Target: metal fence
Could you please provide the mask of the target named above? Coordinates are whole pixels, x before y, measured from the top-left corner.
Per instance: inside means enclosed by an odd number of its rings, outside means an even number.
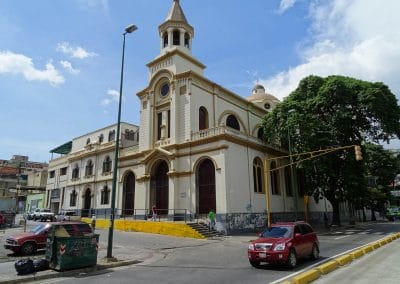
[[[115,215],[114,219],[143,220],[150,220],[154,219],[158,221],[180,221],[189,222],[197,219],[202,216],[196,214],[192,214],[188,209],[165,209],[161,208],[156,210],[156,216],[153,216],[151,207],[146,209],[115,209],[114,213]],[[111,211],[110,207],[105,209],[78,209],[74,210],[78,216],[91,218],[94,214],[98,220],[99,218],[106,219],[110,219]]]

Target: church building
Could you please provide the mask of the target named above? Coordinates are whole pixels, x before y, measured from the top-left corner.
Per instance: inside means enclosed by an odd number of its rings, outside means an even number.
[[[187,20],[178,0],[174,0],[166,19],[158,28],[160,39],[160,54],[147,64],[149,75],[148,85],[137,93],[140,105],[140,122],[139,127],[125,123],[126,128],[134,134],[131,142],[122,146],[119,157],[116,197],[117,215],[142,219],[146,219],[154,204],[162,218],[173,221],[185,218],[206,219],[210,209],[217,213],[217,229],[226,232],[249,231],[266,225],[266,190],[269,191],[271,212],[275,220],[293,219],[294,201],[302,215],[305,207],[301,193],[296,201],[290,185],[290,171],[288,167],[269,172],[271,186],[267,190],[264,174],[264,159],[288,155],[286,150],[272,147],[263,141],[261,124],[263,117],[279,103],[278,99],[265,91],[264,87],[257,84],[246,99],[206,78],[204,72],[206,66],[194,57],[191,50],[194,43],[194,29]],[[103,169],[105,156],[113,163],[114,142],[99,141],[100,130],[81,136],[79,141],[86,141],[90,136],[95,146],[91,147],[84,143],[74,148],[74,141],[65,156],[50,161],[50,167],[56,168],[67,167],[68,171],[65,180],[62,200],[58,210],[75,210],[90,209],[100,218],[110,212],[109,198],[104,193],[105,188],[111,188],[111,175]],[[75,167],[83,167],[92,160],[91,180],[80,174],[73,176]],[[323,206],[310,200],[307,206],[310,211],[324,212]],[[288,163],[284,160],[268,161],[270,170]],[[54,181],[49,180],[47,190],[52,190],[61,186]],[[127,138],[121,135],[121,141]],[[114,124],[110,129],[116,129]]]

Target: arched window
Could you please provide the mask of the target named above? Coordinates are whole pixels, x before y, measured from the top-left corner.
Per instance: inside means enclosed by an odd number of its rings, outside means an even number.
[[[75,190],[74,189],[70,195],[70,207],[76,206],[76,204],[77,194]]]
[[[86,145],[90,144],[91,141],[90,138],[87,138],[86,143]]]
[[[102,134],[100,134],[99,139],[99,143],[102,143],[104,139],[104,135]]]
[[[234,115],[229,115],[226,120],[226,124],[227,126],[235,129],[240,131],[240,127],[239,123],[237,119]]]
[[[164,48],[168,46],[168,34],[166,31],[163,35],[163,46]]]
[[[263,129],[264,128],[260,127],[257,132],[257,138],[261,140],[263,140],[263,134],[264,136],[263,130]]]
[[[92,176],[93,174],[93,164],[92,160],[89,160],[86,165],[85,170],[85,176]]]
[[[72,171],[72,179],[78,179],[79,177],[79,168],[78,164],[75,164],[75,165]]]
[[[207,129],[209,128],[208,117],[208,113],[205,107],[203,107],[203,106],[199,108],[199,130]]]
[[[111,172],[112,161],[111,160],[109,156],[106,156],[105,160],[103,162],[103,173],[107,173]]]
[[[188,33],[185,33],[184,40],[184,45],[186,48],[190,48],[190,37]]]
[[[174,30],[173,33],[173,45],[180,45],[180,31],[178,30]]]
[[[255,158],[253,162],[253,173],[254,191],[256,193],[262,193],[264,192],[263,179],[263,171],[262,162],[260,158]]]
[[[109,133],[108,139],[109,143],[110,141],[114,141],[115,137],[115,130],[111,130]]]
[[[101,203],[102,205],[106,204],[110,204],[109,203],[110,190],[107,185],[105,185],[102,190],[101,193]]]
[[[277,162],[273,161],[272,160],[270,168],[271,186],[271,190],[273,195],[280,195],[279,181],[278,178],[279,177],[278,173],[280,173],[275,169],[277,168],[276,163]]]

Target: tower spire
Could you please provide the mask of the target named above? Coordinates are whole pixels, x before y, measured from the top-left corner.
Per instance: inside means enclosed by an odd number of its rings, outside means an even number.
[[[179,0],[173,0],[172,5],[166,18],[164,22],[159,27],[159,32],[161,40],[161,54],[165,53],[174,49],[178,49],[188,54],[192,54],[191,53],[192,38],[194,37],[194,31],[193,27],[189,24],[181,7]]]

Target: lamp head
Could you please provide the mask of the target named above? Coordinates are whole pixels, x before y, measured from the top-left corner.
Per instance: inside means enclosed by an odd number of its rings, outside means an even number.
[[[125,29],[125,33],[131,33],[138,29],[136,25],[130,24],[132,25],[127,26]]]

